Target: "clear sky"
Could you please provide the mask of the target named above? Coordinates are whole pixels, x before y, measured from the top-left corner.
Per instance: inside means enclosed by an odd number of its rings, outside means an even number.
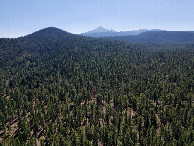
[[[25,35],[46,27],[51,27],[49,26],[57,27],[72,33],[78,33],[85,32],[100,26],[118,31],[132,30],[141,29],[154,29],[177,30],[194,31],[194,0],[0,0],[0,37],[17,37]]]

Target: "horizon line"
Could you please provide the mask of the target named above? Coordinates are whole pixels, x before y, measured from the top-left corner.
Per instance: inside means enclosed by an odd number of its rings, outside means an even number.
[[[77,35],[82,35],[80,34],[86,33],[90,31],[92,31],[100,27],[105,28],[103,29],[111,30],[109,31],[114,30],[116,32],[121,32],[134,31],[145,30],[149,31],[154,30],[164,31],[171,32],[194,32],[194,30],[171,30],[165,29],[155,28],[149,29],[143,28],[128,30],[122,30],[120,31],[113,29],[106,28],[100,25],[100,26],[97,27],[91,30],[85,31],[87,32],[75,33],[71,32],[64,29],[53,26],[49,26],[41,29],[36,30],[32,32],[27,33],[18,35],[14,37],[0,37],[0,39],[14,39],[22,37],[24,37],[31,34],[35,32],[37,32],[44,29],[49,28],[54,28],[59,29],[63,31],[65,31],[69,33]],[[98,33],[104,33],[102,32],[95,32]]]

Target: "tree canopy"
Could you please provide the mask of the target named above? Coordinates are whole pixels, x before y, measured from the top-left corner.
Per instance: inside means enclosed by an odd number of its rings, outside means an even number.
[[[193,126],[194,122],[193,112],[194,108],[193,104],[194,98],[193,90],[194,68],[193,61],[194,49],[192,44],[173,45],[165,45],[161,42],[161,47],[150,47],[151,44],[138,44],[101,38],[101,39],[87,37],[71,34],[56,28],[47,28],[27,36],[15,39],[0,39],[0,144],[19,145],[192,145],[194,132]]]

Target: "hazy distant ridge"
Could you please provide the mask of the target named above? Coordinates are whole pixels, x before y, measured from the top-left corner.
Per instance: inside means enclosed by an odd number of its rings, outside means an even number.
[[[137,35],[144,32],[151,31],[163,31],[165,30],[155,29],[147,30],[149,29],[143,29],[128,31],[119,31],[119,32],[112,29],[111,30],[104,28],[100,26],[99,27],[90,31],[83,33],[80,34],[84,36],[97,37],[110,37],[121,36],[136,35]]]

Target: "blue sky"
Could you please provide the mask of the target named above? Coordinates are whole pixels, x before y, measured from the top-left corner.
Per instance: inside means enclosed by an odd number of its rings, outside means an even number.
[[[186,30],[184,31],[194,30],[194,0],[0,0],[0,37],[17,37],[25,35],[46,27],[54,26],[62,29],[72,33],[79,33],[91,30],[99,26],[102,26],[109,29],[113,29],[119,31],[142,29],[154,29],[177,30]]]

